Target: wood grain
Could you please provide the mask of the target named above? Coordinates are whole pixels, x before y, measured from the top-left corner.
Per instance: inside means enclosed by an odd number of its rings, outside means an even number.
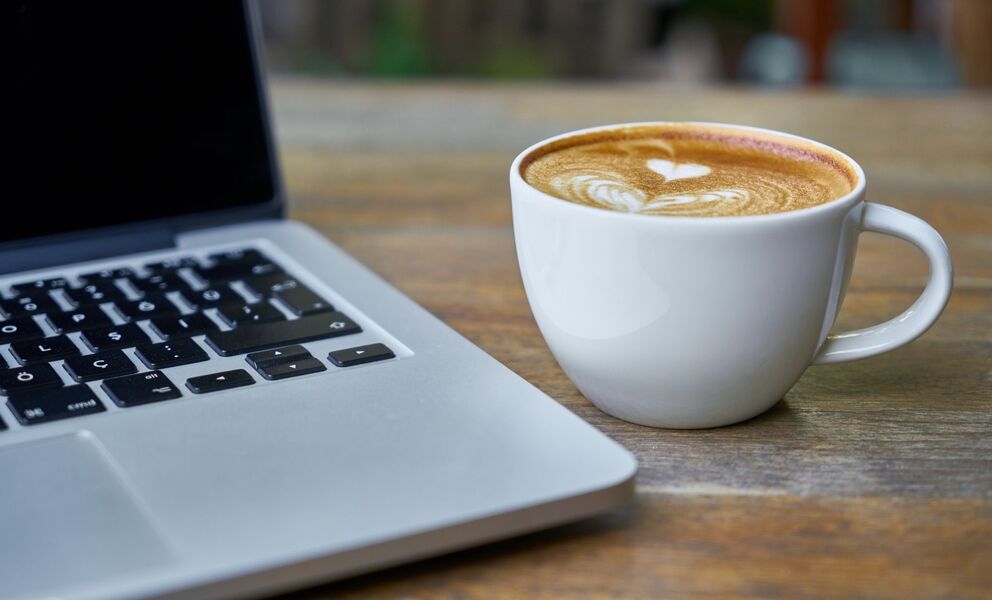
[[[299,593],[297,597],[647,597],[992,597],[992,96],[860,97],[817,92],[764,93],[730,89],[692,90],[643,85],[362,84],[283,80],[274,84],[274,105],[292,218],[308,222],[503,363],[634,452],[641,464],[637,498],[631,506],[600,518]],[[955,264],[955,290],[945,314],[923,338],[895,352],[859,362],[809,369],[794,389],[768,413],[736,426],[704,431],[667,431],[636,426],[605,416],[579,394],[553,361],[531,317],[517,272],[509,211],[507,168],[517,151],[551,134],[598,124],[652,119],[715,120],[764,126],[810,136],[842,149],[861,162],[869,176],[869,197],[920,215],[945,235]],[[838,327],[851,328],[882,321],[910,305],[926,281],[927,264],[913,247],[881,236],[864,235]]]

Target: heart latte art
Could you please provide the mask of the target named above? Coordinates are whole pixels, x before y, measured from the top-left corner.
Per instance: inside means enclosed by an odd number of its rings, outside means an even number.
[[[654,215],[685,216],[722,216],[768,214],[805,208],[839,198],[853,189],[856,175],[843,158],[820,147],[787,138],[756,131],[753,135],[706,125],[676,125],[638,126],[583,134],[549,143],[527,157],[521,167],[524,178],[529,184],[546,193],[568,201],[616,211]]]

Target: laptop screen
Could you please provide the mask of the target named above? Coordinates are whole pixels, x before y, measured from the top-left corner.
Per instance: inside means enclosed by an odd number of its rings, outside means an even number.
[[[0,143],[6,148],[0,159],[0,181],[4,209],[20,216],[0,218],[0,242],[270,202],[275,188],[244,7],[239,0],[212,0],[208,2],[149,2],[129,0],[18,0],[0,2],[0,72],[5,108]]]

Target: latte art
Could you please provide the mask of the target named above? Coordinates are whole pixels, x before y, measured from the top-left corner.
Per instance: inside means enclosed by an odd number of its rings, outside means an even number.
[[[852,190],[856,176],[840,159],[819,148],[786,138],[755,133],[753,137],[743,137],[739,131],[728,133],[713,127],[686,124],[627,128],[587,134],[550,143],[525,159],[521,169],[526,182],[542,191],[565,200],[615,211],[653,215],[720,216],[776,213],[805,208],[833,200]]]

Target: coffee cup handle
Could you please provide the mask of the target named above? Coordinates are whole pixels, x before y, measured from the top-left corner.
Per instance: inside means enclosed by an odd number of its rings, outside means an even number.
[[[937,231],[924,221],[910,214],[888,206],[874,203],[865,203],[861,230],[886,234],[908,241],[922,250],[928,258],[930,269],[929,279],[921,295],[907,310],[894,318],[874,326],[856,330],[829,334],[814,358],[813,364],[830,364],[860,359],[886,352],[907,344],[925,332],[936,320],[947,304],[952,288],[952,265],[947,246]]]

